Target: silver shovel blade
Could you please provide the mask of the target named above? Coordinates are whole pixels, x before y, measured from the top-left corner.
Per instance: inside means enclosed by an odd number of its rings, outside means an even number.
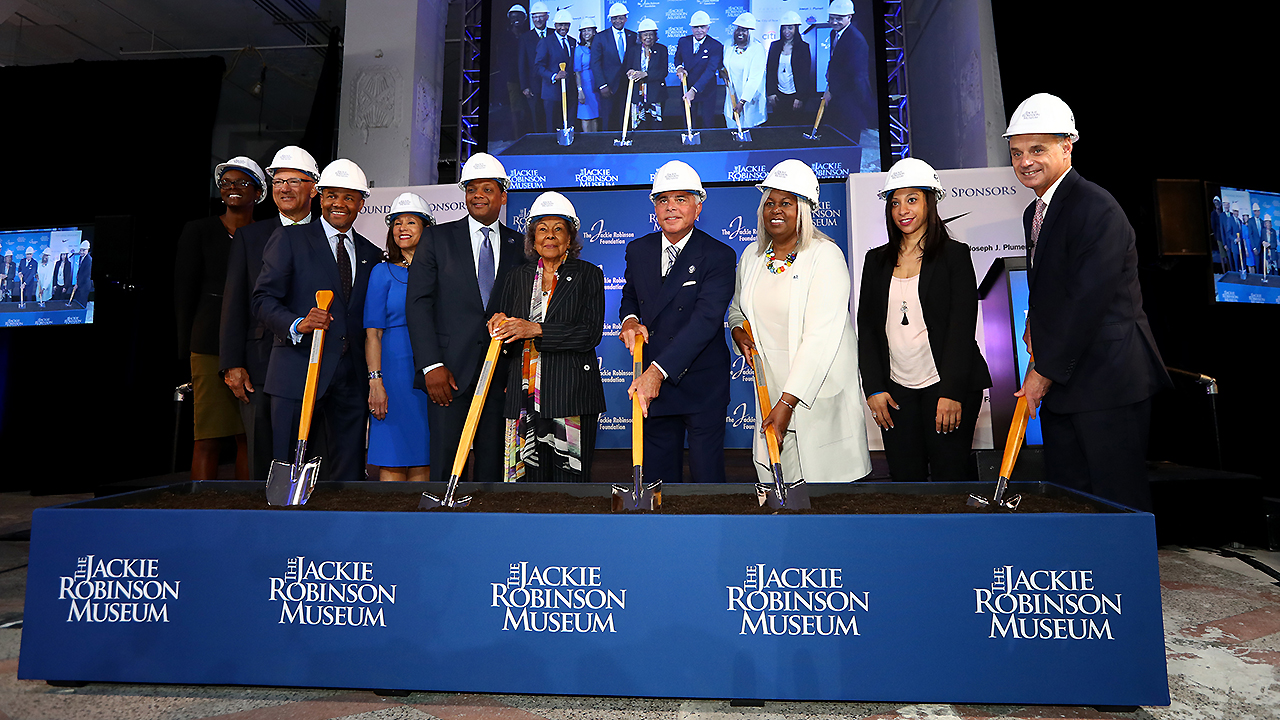
[[[557,141],[560,146],[568,146],[572,144],[574,140],[574,128],[561,128],[557,133]]]
[[[801,480],[792,483],[787,483],[782,485],[781,495],[779,495],[778,485],[774,483],[757,483],[757,500],[761,506],[767,506],[774,510],[785,509],[799,510],[812,508],[810,502],[805,481]]]
[[[733,139],[738,142],[751,142],[750,130],[742,130],[740,131],[733,131],[732,134]]]
[[[653,511],[661,508],[661,480],[645,486],[643,482],[641,465],[633,466],[633,483],[629,485],[612,485],[612,491],[611,512],[644,510]]]
[[[983,497],[971,494],[967,498],[967,505],[972,507],[983,508],[990,506],[990,501]]]
[[[298,506],[306,504],[318,478],[321,459],[316,458],[300,465],[295,465],[276,460],[272,462],[267,480],[266,495],[270,506]]]
[[[441,499],[424,491],[417,509],[424,510],[439,508],[460,508],[467,507],[472,499],[469,495],[458,499],[454,497],[460,478],[456,475],[452,475],[449,480],[445,496]]]
[[[682,144],[687,146],[700,145],[701,142],[700,133],[689,133],[681,135]]]
[[[633,141],[628,140],[614,139],[613,143],[615,147],[624,147],[631,146]]]
[[[817,141],[821,140],[821,136],[816,130],[811,133],[804,133],[803,136],[806,140]]]

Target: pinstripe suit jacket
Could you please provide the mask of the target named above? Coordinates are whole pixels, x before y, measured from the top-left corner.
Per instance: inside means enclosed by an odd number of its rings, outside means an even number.
[[[596,347],[601,342],[604,314],[604,289],[603,272],[599,267],[579,259],[567,259],[561,266],[559,279],[544,314],[542,337],[533,341],[541,354],[542,370],[541,407],[542,417],[565,417],[603,413],[606,407]],[[510,317],[527,319],[536,268],[536,262],[516,267],[508,275],[499,310]],[[509,418],[517,418],[523,401],[520,355],[523,349],[522,343],[514,342],[503,347],[504,356],[510,357],[504,415]]]

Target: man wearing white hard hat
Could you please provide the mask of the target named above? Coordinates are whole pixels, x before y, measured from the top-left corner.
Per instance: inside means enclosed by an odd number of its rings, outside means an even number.
[[[620,132],[626,100],[626,89],[625,62],[628,49],[638,41],[636,32],[626,28],[628,13],[626,6],[619,2],[613,2],[608,11],[610,26],[597,33],[592,43],[592,74],[602,99],[601,107],[602,131]]]
[[[568,112],[568,127],[575,128],[577,104],[577,77],[574,71],[574,57],[576,50],[576,40],[568,34],[573,20],[568,10],[558,10],[554,19],[554,32],[547,33],[546,37],[539,42],[536,49],[535,66],[540,77],[542,105],[548,133],[565,126],[564,109]],[[567,102],[562,104],[561,83],[563,78]]]
[[[269,472],[273,451],[269,398],[262,389],[265,384],[274,334],[268,327],[253,315],[251,308],[252,291],[262,267],[263,252],[269,238],[280,227],[310,223],[312,219],[312,200],[317,194],[316,183],[320,173],[316,160],[302,147],[286,146],[276,152],[265,172],[277,212],[270,217],[239,229],[231,240],[219,333],[219,365],[225,383],[239,401],[239,411],[247,441],[249,480],[265,481]]]
[[[72,290],[71,300],[73,304],[78,302],[82,307],[87,307],[90,299],[90,295],[94,289],[94,285],[92,277],[92,257],[90,253],[91,247],[89,240],[82,240],[79,247],[79,264],[76,271],[76,280]]]
[[[679,160],[668,162],[656,171],[651,193],[658,230],[629,242],[626,249],[625,281],[620,304],[620,339],[631,351],[638,336],[645,338],[643,375],[632,382],[628,394],[638,396],[646,417],[644,431],[644,475],[649,481],[681,482],[686,434],[689,451],[689,462],[693,482],[725,482],[724,453],[725,420],[729,396],[729,355],[723,332],[725,314],[733,295],[736,254],[730,247],[694,226],[707,195],[694,168]]]
[[[21,301],[36,301],[38,278],[38,267],[34,255],[34,247],[28,246],[25,251],[24,257],[18,264],[17,270],[19,278]]]
[[[1247,223],[1249,243],[1255,257],[1258,272],[1261,272],[1262,263],[1264,262],[1262,255],[1262,223],[1260,207],[1257,202],[1253,202],[1251,206]]]
[[[415,366],[414,388],[425,390],[431,401],[428,411],[433,480],[447,481],[480,373],[489,341],[486,323],[498,304],[509,272],[525,262],[520,234],[499,222],[509,182],[505,169],[495,157],[486,153],[475,153],[465,162],[458,182],[466,197],[467,217],[426,229],[409,271],[406,301],[406,315]],[[490,387],[473,441],[475,481],[496,483],[502,479],[504,430],[502,393]],[[494,377],[503,377],[507,360],[500,357]]]
[[[42,252],[41,260],[38,271],[38,282],[39,286],[38,291],[37,300],[41,302],[46,302],[52,299],[54,266],[51,260],[52,252],[47,246]]]
[[[727,72],[733,89],[737,94],[735,106],[733,96],[727,93],[723,110],[727,127],[735,129],[739,121],[743,128],[754,127],[763,123],[767,118],[767,105],[765,97],[765,76],[767,61],[767,53],[763,45],[751,36],[757,25],[753,13],[747,12],[739,15],[733,25],[733,44],[725,50],[724,68]],[[735,112],[738,116],[738,122],[734,118]]]
[[[827,90],[824,96],[828,103],[824,121],[855,143],[860,143],[861,133],[875,116],[876,106],[871,86],[871,53],[869,45],[859,30],[851,24],[856,10],[851,0],[834,0],[829,7],[828,14],[832,29],[830,35],[830,58],[827,70]]]
[[[1026,397],[1033,414],[1039,410],[1044,440],[1046,480],[1142,510],[1151,510],[1145,460],[1150,422],[1151,396],[1171,384],[1142,306],[1134,232],[1120,206],[1110,194],[1072,169],[1072,151],[1079,137],[1073,113],[1063,100],[1043,92],[1027,99],[1015,109],[1006,133],[1015,177],[1038,196],[1024,213],[1028,261],[1029,306],[1024,341],[1035,359],[1017,395]]]
[[[382,251],[352,228],[369,192],[365,173],[351,160],[337,159],[324,168],[319,178],[321,216],[317,222],[281,227],[273,232],[264,250],[262,268],[252,295],[252,311],[276,335],[263,389],[270,397],[274,459],[287,463],[306,461],[293,456],[314,330],[326,329],[321,359],[312,436],[323,435],[326,449],[321,479],[356,482],[365,478],[365,423],[368,389],[365,353],[364,302],[371,270],[382,258]],[[328,312],[315,307],[316,293],[321,290],[333,291],[334,298]]]
[[[1276,274],[1277,260],[1277,251],[1280,247],[1277,243],[1277,232],[1273,225],[1271,214],[1264,214],[1260,233],[1262,252],[1267,274]]]
[[[534,132],[540,133],[549,131],[542,102],[542,79],[536,63],[539,44],[552,33],[546,28],[550,13],[545,2],[537,1],[530,6],[530,19],[532,27],[520,37],[518,48],[518,73],[520,88],[532,118]]]
[[[696,127],[710,128],[719,107],[715,101],[716,76],[723,63],[724,45],[709,35],[710,16],[704,11],[698,10],[690,18],[691,34],[680,38],[677,44],[674,61],[677,75],[686,79],[688,87],[685,97],[691,104],[690,111]]]

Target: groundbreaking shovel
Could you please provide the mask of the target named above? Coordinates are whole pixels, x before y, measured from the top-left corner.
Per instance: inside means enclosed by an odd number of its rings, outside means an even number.
[[[417,508],[422,509],[465,507],[470,503],[472,497],[455,498],[455,493],[471,447],[489,387],[492,381],[498,355],[503,341],[495,337],[491,341],[479,376],[454,460],[445,495],[443,499],[424,492]]]
[[[817,141],[821,139],[821,135],[817,132],[822,119],[827,101],[825,97],[821,101],[812,131],[808,133],[804,133],[803,137],[812,141]]]
[[[632,141],[627,140],[627,132],[630,122],[631,100],[634,83],[633,78],[628,78],[628,87],[625,105],[621,140],[615,139],[613,143],[615,147],[626,147],[632,145]]]
[[[294,459],[292,464],[274,459],[270,467],[266,487],[266,497],[270,506],[298,506],[306,503],[317,481],[322,458],[317,457],[310,461],[306,461],[306,449],[317,395],[319,372],[326,331],[321,327],[312,331],[310,360],[308,366]],[[316,292],[316,307],[328,312],[334,296],[333,290],[322,290]]]
[[[688,132],[681,135],[682,144],[687,146],[700,145],[700,133],[694,133],[692,129],[691,116],[691,108],[689,100],[685,99],[684,104]],[[681,82],[683,94],[687,96],[687,76],[681,75]]]
[[[560,82],[562,97],[562,113],[564,120],[564,127],[560,129],[557,135],[557,141],[560,146],[568,146],[572,144],[574,140],[574,129],[570,126],[567,111],[567,99],[566,78],[562,76]],[[566,68],[566,63],[560,63],[559,67],[562,73]]]
[[[1019,397],[1016,404],[1012,422],[1007,439],[1000,470],[1000,474],[993,497],[989,500],[983,497],[970,494],[967,501],[968,506],[982,508],[1001,508],[1011,511],[1016,510],[1021,500],[1021,494],[1005,498],[1011,475],[1024,440],[1030,414],[1030,409],[1026,397]],[[1034,355],[1030,360],[1034,364]]]
[[[811,508],[805,480],[801,479],[789,484],[784,481],[780,459],[779,443],[773,427],[765,429],[765,436],[773,479],[772,484],[764,483],[757,483],[756,488],[758,501],[760,506],[768,505],[771,509],[807,509]],[[764,369],[764,365],[757,350],[753,348],[750,355],[761,418],[767,417],[773,405],[770,399]],[[749,321],[744,321],[743,328],[749,337],[753,337]]]
[[[661,505],[661,479],[647,486],[643,483],[643,412],[638,395],[633,397],[632,414],[632,438],[633,482],[631,486],[619,485],[612,485],[612,511],[658,510]],[[637,335],[633,348],[633,380],[639,378],[643,371],[642,350],[644,341],[642,337]]]
[[[730,131],[734,140],[743,143],[751,141],[750,130],[743,130],[741,123],[740,116],[736,108],[738,102],[735,90],[731,79],[727,71],[722,67],[721,74],[725,80],[730,97],[734,120],[737,127],[737,131]]]

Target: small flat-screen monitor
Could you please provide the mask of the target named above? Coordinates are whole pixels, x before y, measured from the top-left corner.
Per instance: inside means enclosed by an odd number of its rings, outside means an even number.
[[[1280,304],[1280,260],[1276,222],[1280,220],[1280,193],[1220,185],[1206,184],[1212,263],[1214,301],[1222,303]]]
[[[88,225],[0,230],[0,327],[11,327],[51,325],[75,325],[92,323],[94,315],[93,253],[94,225]]]

